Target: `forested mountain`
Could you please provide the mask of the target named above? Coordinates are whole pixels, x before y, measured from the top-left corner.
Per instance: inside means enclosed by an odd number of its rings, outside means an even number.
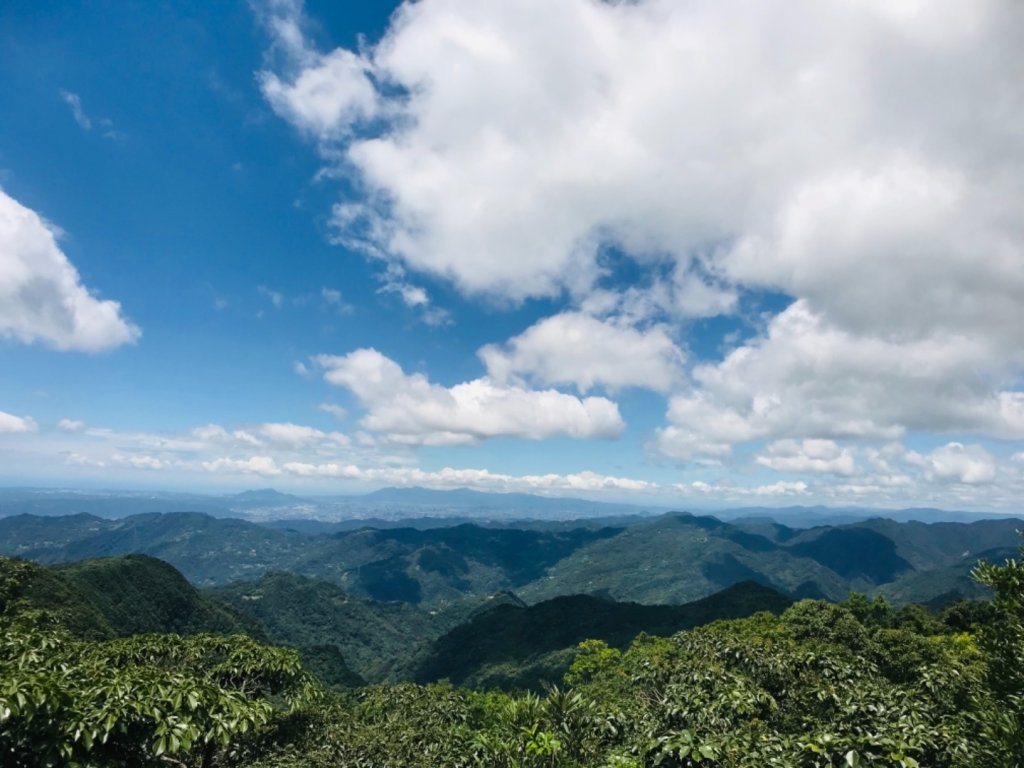
[[[796,529],[761,520],[727,523],[708,516],[668,515],[620,526],[537,529],[495,528],[466,524],[445,528],[363,529],[311,535],[198,514],[181,513],[106,520],[84,515],[61,518],[21,515],[0,519],[0,552],[52,563],[139,552],[173,563],[193,584],[210,585],[257,579],[271,571],[285,571],[333,583],[359,598],[432,606],[458,601],[467,596],[512,591],[529,603],[569,594],[591,594],[618,600],[654,604],[691,602],[748,579],[792,596],[843,599],[851,590],[884,593],[899,601],[927,602],[977,594],[966,574],[982,553],[998,556],[1015,546],[1015,530],[1024,524],[1018,519],[983,520],[972,523],[899,523],[877,519],[849,525]]]
[[[0,579],[12,585],[6,600],[51,618],[78,637],[96,639],[147,634],[243,634],[298,649],[307,665],[325,682],[349,686],[372,682],[418,679],[421,683],[449,677],[453,682],[493,687],[537,687],[542,680],[556,683],[567,670],[578,642],[592,638],[623,648],[640,632],[663,635],[720,619],[742,617],[761,610],[781,612],[792,600],[754,583],[741,584],[691,605],[657,606],[621,603],[585,596],[567,596],[528,607],[510,593],[473,597],[431,611],[406,603],[369,601],[355,598],[334,585],[287,573],[273,573],[256,582],[240,582],[199,593],[172,565],[146,555],[126,555],[45,567],[26,561],[0,558]]]
[[[244,578],[254,578],[301,557],[305,544],[302,536],[268,529],[252,523],[230,518],[217,518],[198,513],[135,514],[116,521],[83,514],[69,517],[39,517],[31,515],[18,515],[0,519],[0,554],[23,557],[45,563],[69,562],[90,558],[134,553],[147,554],[173,564],[194,584],[221,583]]]
[[[366,680],[377,681],[389,679],[394,668],[403,663],[422,644],[428,643],[450,628],[462,618],[457,612],[429,612],[411,604],[398,602],[380,603],[354,597],[336,585],[284,572],[274,572],[255,582],[240,582],[208,589],[206,593],[254,619],[272,642],[299,647],[330,645],[336,647],[349,665]]]
[[[809,599],[794,603],[758,584],[747,583],[690,606],[613,605],[592,597],[563,598],[531,606],[511,604],[483,609],[436,644],[430,660],[438,673],[476,683],[511,683],[492,667],[519,664],[520,682],[540,682],[537,666],[517,646],[536,652],[589,636],[575,648],[554,651],[565,677],[541,696],[407,683],[367,687],[338,696],[307,672],[296,653],[236,636],[149,634],[117,639],[87,593],[66,581],[70,573],[109,602],[146,600],[162,591],[146,580],[131,588],[100,573],[161,573],[164,566],[145,558],[120,558],[55,569],[0,557],[0,755],[16,768],[55,765],[210,768],[456,767],[581,768],[590,766],[720,768],[767,766],[885,766],[889,768],[1014,768],[1024,761],[1024,655],[1024,575],[1019,561],[981,568],[979,577],[996,591],[993,603],[960,603],[938,616],[914,605],[895,610],[883,600],[854,597],[839,605]],[[233,588],[242,599],[304,595],[311,603],[352,600],[303,580],[275,576]],[[314,646],[303,659],[315,671],[336,675],[341,658],[335,646]],[[662,637],[632,631],[699,625],[724,615],[741,615],[765,608],[747,619],[728,619]]]
[[[144,555],[127,555],[93,559],[52,567],[53,575],[76,588],[81,595],[101,612],[115,634],[123,636],[150,633],[171,633],[187,635],[200,633],[229,634],[249,634],[261,638],[262,632],[256,622],[218,602],[205,597],[172,566],[158,559]]]
[[[682,605],[646,605],[619,602],[582,595],[557,597],[531,606],[509,603],[493,606],[454,628],[430,645],[425,655],[415,660],[413,677],[417,682],[424,683],[447,679],[456,684],[479,688],[529,688],[540,690],[543,684],[557,684],[567,671],[575,655],[576,646],[585,640],[599,640],[622,650],[642,633],[663,636],[722,619],[741,618],[760,611],[780,613],[793,603],[791,599],[771,589],[752,582],[742,582],[702,600]]]
[[[31,562],[0,557],[0,614],[9,614],[16,611],[20,614],[31,613],[44,620],[58,625],[77,637],[90,640],[112,638],[115,632],[100,609],[81,591],[51,570]]]
[[[149,556],[129,555],[93,559],[70,564],[43,567],[29,561],[0,558],[0,612],[13,605],[38,616],[48,624],[57,624],[81,639],[104,639],[149,634],[200,635],[246,635],[258,640],[266,640],[266,631],[256,619],[215,598],[204,596],[169,564]],[[363,678],[351,670],[338,646],[328,641],[304,643],[277,640],[297,649],[306,665],[326,684],[348,687],[364,684]]]

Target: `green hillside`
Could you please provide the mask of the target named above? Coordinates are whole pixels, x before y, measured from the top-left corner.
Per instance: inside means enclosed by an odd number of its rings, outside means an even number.
[[[88,639],[104,639],[113,637],[115,633],[104,615],[83,592],[51,570],[31,561],[0,556],[0,614],[19,615],[34,614],[40,623],[62,627],[77,637]]]
[[[412,605],[401,603],[376,603],[354,597],[335,585],[288,573],[276,572],[254,582],[244,582],[208,589],[207,594],[233,607],[259,623],[271,641],[299,647],[326,646],[336,647],[353,669],[366,680],[383,680],[397,660],[409,654],[418,643],[428,641],[441,632],[431,614]]]
[[[504,594],[470,597],[429,610],[402,602],[377,602],[354,597],[336,585],[289,573],[275,572],[255,582],[237,582],[227,586],[207,588],[206,594],[232,607],[258,624],[272,642],[298,647],[333,646],[363,679],[373,682],[396,679],[407,674],[410,659],[433,640],[473,616],[476,612],[504,603],[522,604],[513,595]]]
[[[572,650],[583,640],[595,639],[623,649],[639,634],[667,635],[721,619],[741,618],[760,611],[780,613],[793,602],[790,598],[754,582],[742,582],[712,596],[684,605],[646,605],[616,602],[585,595],[563,596],[529,606],[503,604],[482,612],[438,639],[417,663],[413,679],[422,683],[443,679],[473,687],[516,687],[539,688],[542,682],[558,683],[573,658]]]
[[[124,636],[149,633],[172,633],[186,635],[202,633],[261,635],[258,625],[225,606],[202,595],[170,564],[146,555],[126,555],[98,558],[52,567],[54,576],[73,586],[100,611],[116,634]]]
[[[303,536],[272,530],[245,521],[212,517],[201,513],[139,514],[114,521],[85,515],[66,517],[41,517],[18,515],[0,519],[0,554],[22,557],[49,564],[128,554],[147,554],[173,564],[193,584],[225,583],[234,580],[257,577],[294,560],[302,550]]]

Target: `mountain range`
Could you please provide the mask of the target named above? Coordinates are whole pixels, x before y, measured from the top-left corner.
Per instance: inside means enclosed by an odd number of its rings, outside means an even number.
[[[232,517],[267,523],[293,522],[295,526],[308,528],[310,523],[339,525],[336,530],[349,530],[363,525],[429,527],[465,522],[489,524],[541,525],[545,522],[572,521],[582,526],[590,518],[629,523],[641,518],[679,510],[656,504],[610,503],[578,498],[544,496],[521,493],[488,493],[465,488],[442,490],[413,487],[390,487],[359,495],[300,496],[265,487],[226,495],[137,491],[28,488],[0,488],[0,517],[24,514],[63,516],[84,513],[106,518],[119,518],[141,513],[201,512],[218,517]],[[879,516],[899,521],[946,522],[971,522],[985,518],[998,519],[1006,515],[923,508],[886,510],[852,507],[791,506],[726,508],[710,510],[688,509],[695,514],[712,514],[722,520],[769,519],[796,528],[854,523]]]
[[[114,520],[87,515],[48,517],[17,515],[0,519],[0,552],[52,564],[131,553],[148,554],[173,564],[195,585],[210,586],[255,579],[278,570],[331,583],[360,598],[440,608],[468,597],[510,591],[529,604],[573,593],[648,604],[678,604],[697,600],[741,581],[754,581],[793,597],[844,598],[851,590],[884,594],[899,602],[939,603],[959,596],[970,597],[981,593],[969,573],[979,558],[998,560],[1015,552],[1020,519],[982,520],[971,523],[918,523],[876,519],[845,525],[799,529],[760,519],[727,522],[708,516],[669,514],[616,525],[560,525],[545,528],[487,527],[471,524],[431,528],[366,528],[328,533],[305,533],[197,513],[135,515]]]

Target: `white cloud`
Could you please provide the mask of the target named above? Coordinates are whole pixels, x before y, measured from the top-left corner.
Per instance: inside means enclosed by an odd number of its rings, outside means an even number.
[[[5,433],[15,433],[13,434],[35,432],[39,427],[31,417],[21,417],[0,411],[0,434]]]
[[[995,455],[980,445],[956,442],[910,452],[899,442],[849,448],[830,440],[779,440],[748,460],[738,457],[716,466],[706,461],[697,472],[687,472],[687,482],[667,483],[647,476],[609,475],[587,469],[558,473],[514,475],[490,469],[452,466],[439,470],[416,467],[414,453],[391,442],[392,435],[356,432],[351,442],[337,441],[337,434],[287,422],[264,422],[238,429],[208,423],[180,433],[123,432],[92,426],[72,433],[22,417],[17,428],[33,430],[19,437],[19,452],[9,452],[9,471],[18,471],[21,456],[37,463],[41,457],[107,478],[110,472],[159,472],[167,480],[195,481],[198,476],[262,476],[317,489],[348,482],[363,486],[400,485],[439,488],[469,487],[487,491],[626,498],[632,496],[674,505],[689,500],[724,503],[781,503],[798,498],[804,503],[847,504],[892,508],[926,506],[1018,510],[1024,483],[1021,454],[1007,451]],[[786,473],[775,482],[759,480],[764,466]],[[0,433],[15,417],[0,413]],[[739,485],[736,469],[754,479]],[[423,435],[411,440],[407,434],[406,443],[422,444]]]
[[[84,421],[64,418],[60,420],[57,425],[60,430],[67,432],[78,432],[83,430],[87,426]]]
[[[342,293],[338,290],[325,287],[321,289],[321,296],[323,300],[327,305],[335,310],[339,315],[347,315],[354,312],[354,307],[344,300]]]
[[[996,463],[992,455],[979,445],[967,445],[957,442],[951,442],[926,454],[911,451],[905,456],[908,462],[924,469],[926,478],[972,484],[990,483],[996,478],[997,472]]]
[[[785,439],[771,443],[764,452],[755,459],[757,463],[777,471],[802,473],[806,472],[829,473],[848,476],[856,473],[857,468],[855,459],[850,449],[841,447],[831,440],[813,439],[796,440]]]
[[[408,308],[418,311],[421,319],[428,325],[437,326],[451,324],[450,312],[442,308],[434,306],[427,290],[406,280],[405,270],[398,265],[392,263],[379,275],[382,285],[378,292],[396,294]]]
[[[541,320],[505,344],[485,346],[478,352],[493,380],[503,382],[515,375],[524,374],[546,385],[574,384],[584,392],[596,386],[603,386],[613,390],[633,386],[639,386],[665,392],[682,379],[683,355],[663,327],[657,326],[641,331],[576,312],[567,312]]]
[[[330,170],[357,178],[360,198],[341,201],[334,210],[339,240],[395,264],[450,280],[460,291],[512,300],[569,294],[579,310],[649,329],[651,318],[703,317],[736,312],[745,293],[769,289],[797,300],[758,335],[718,362],[696,366],[690,386],[676,385],[656,446],[675,459],[726,455],[736,443],[760,439],[894,439],[909,431],[1024,438],[1024,338],[1017,331],[1024,290],[1024,177],[1010,170],[1024,165],[1024,52],[1017,33],[1024,25],[1024,5],[1006,0],[954,0],[937,4],[800,0],[755,8],[740,0],[602,2],[598,1],[426,0],[401,6],[382,41],[353,52],[319,53],[304,34],[300,3],[275,3],[268,23],[286,60],[269,100],[278,112],[315,139]],[[567,370],[528,332],[491,357],[497,376],[515,373],[586,387],[608,378],[581,359],[579,374]],[[609,247],[620,250],[642,276],[634,286],[600,284]]]
[[[717,363],[701,364],[693,368],[694,390],[671,398],[668,411],[669,425],[658,432],[657,445],[667,455],[685,460],[699,453],[727,454],[732,445],[761,438],[894,439],[908,430],[983,433],[1013,439],[1024,437],[1020,392],[993,392],[992,383],[1007,378],[1006,361],[998,355],[1000,345],[983,338],[948,335],[941,331],[916,339],[857,334],[831,324],[801,299],[773,318],[764,336],[748,341]]]
[[[284,302],[284,296],[279,292],[262,285],[257,287],[257,291],[266,298],[268,299],[275,309],[281,308]]]
[[[413,267],[449,277],[465,290],[513,296],[547,295],[596,275],[599,246],[611,242],[641,259],[664,253],[686,264],[696,252],[737,237],[771,235],[774,217],[825,173],[851,179],[866,169],[898,175],[902,155],[917,152],[930,184],[945,167],[965,182],[956,231],[983,235],[976,243],[987,252],[1020,241],[1011,201],[1020,202],[1021,180],[1001,170],[1020,157],[1020,48],[1012,30],[1021,28],[1021,9],[1007,0],[951,0],[938,10],[919,4],[907,13],[893,13],[889,2],[827,3],[791,0],[780,7],[751,8],[739,0],[676,3],[665,0],[617,3],[582,0],[524,2],[435,0],[401,6],[381,43],[356,53],[339,49],[323,55],[303,36],[299,3],[275,5],[275,41],[289,53],[285,77],[263,72],[264,91],[277,112],[341,156],[374,195],[366,212],[373,249],[402,258]],[[895,212],[854,200],[851,207],[866,244],[891,231]],[[926,192],[896,207],[911,215],[905,226],[933,228],[938,222],[917,210],[938,203]],[[353,136],[353,126],[371,116],[382,120]],[[785,278],[783,265],[771,266],[771,283]]]
[[[240,430],[234,430],[231,434],[232,438],[242,444],[252,446],[262,446],[264,443],[250,432],[246,430],[238,429]]]
[[[336,404],[330,403],[323,403],[318,406],[318,410],[328,413],[340,420],[344,419],[347,415],[346,409]]]
[[[85,112],[79,95],[62,89],[60,92],[61,97],[70,108],[75,122],[85,131],[91,130],[92,126],[92,121]]]
[[[322,55],[310,49],[292,21],[278,14],[272,21],[272,30],[288,55],[287,69],[293,74],[283,76],[264,70],[258,74],[261,90],[275,112],[309,135],[320,140],[339,139],[347,135],[355,122],[375,117],[380,107],[378,95],[370,77],[371,65],[363,56],[341,49]]]
[[[398,364],[373,349],[359,349],[345,356],[320,355],[315,361],[324,369],[325,381],[350,389],[367,411],[359,423],[367,430],[383,434],[396,443],[414,445],[465,444],[492,437],[507,436],[531,439],[541,439],[564,435],[579,438],[610,438],[618,435],[624,426],[616,404],[606,398],[596,397],[579,398],[553,390],[532,390],[510,385],[500,385],[486,378],[476,379],[447,388],[431,382],[421,374],[406,375]]]
[[[68,106],[76,123],[83,131],[91,131],[94,125],[94,121],[86,112],[83,106],[81,98],[78,94],[61,89],[59,93],[62,99]],[[114,128],[113,121],[106,117],[102,117],[95,121],[103,137],[115,141],[122,141],[127,137],[124,133]]]
[[[229,430],[218,424],[209,424],[191,429],[190,435],[203,443],[220,446],[231,445],[240,448],[274,445],[279,448],[296,450],[336,448],[349,445],[350,439],[341,432],[325,432],[314,427],[287,422],[268,422],[246,429]]]
[[[264,423],[259,428],[259,434],[270,441],[296,447],[327,441],[342,445],[346,445],[350,442],[348,437],[338,432],[326,433],[313,427],[286,422],[279,423]]]
[[[254,456],[244,459],[220,458],[200,463],[202,468],[209,472],[218,473],[247,474],[254,474],[266,476],[275,476],[281,474],[281,470],[273,458],[266,456]]]
[[[229,431],[220,425],[216,424],[208,424],[191,429],[190,435],[205,443],[220,444],[236,443],[245,446],[263,446],[264,442],[247,430],[239,429]]]
[[[940,333],[1008,337],[1024,291],[1024,273],[1021,269],[1024,228],[1011,221],[1006,206],[1020,200],[1022,189],[985,189],[993,180],[947,164],[937,158],[927,161],[902,152],[870,171],[858,166],[825,172],[808,179],[784,200],[767,236],[755,235],[741,240],[721,261],[730,276],[746,285],[763,286],[803,298],[809,308],[848,332],[917,340]]]
[[[24,343],[42,342],[60,350],[99,351],[135,342],[142,333],[138,328],[124,319],[118,301],[97,299],[81,282],[80,276],[57,244],[58,230],[0,189],[0,337],[8,337]]]
[[[149,470],[162,470],[167,468],[171,465],[166,461],[150,455],[142,454],[113,454],[112,459],[113,463],[129,466],[136,469]]]
[[[377,484],[424,487],[442,489],[469,487],[492,492],[519,492],[544,494],[554,492],[574,492],[585,493],[608,491],[650,492],[658,489],[657,484],[634,479],[605,475],[589,471],[567,474],[524,475],[520,476],[492,472],[486,469],[456,468],[447,467],[436,471],[428,471],[417,468],[377,468],[329,463],[315,464],[292,462],[284,465],[283,470],[302,477],[319,477],[344,479]]]
[[[213,441],[220,441],[229,439],[230,435],[224,427],[216,424],[208,424],[202,426],[196,427],[191,430],[191,435],[202,440]]]
[[[757,487],[752,489],[752,494],[759,496],[775,496],[802,495],[808,493],[809,487],[805,482],[801,481],[790,482],[784,481],[779,481],[772,484]]]
[[[695,495],[713,497],[724,499],[736,499],[764,497],[799,496],[807,495],[811,488],[805,481],[780,481],[770,484],[758,486],[743,486],[715,484],[699,480],[686,484],[676,484],[674,488],[685,495],[690,496]]]

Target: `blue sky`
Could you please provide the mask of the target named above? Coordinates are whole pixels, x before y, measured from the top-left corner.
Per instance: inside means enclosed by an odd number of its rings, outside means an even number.
[[[742,2],[425,0],[414,5],[257,0],[251,3],[32,3],[15,0],[0,7],[0,477],[6,484],[233,490],[256,486],[343,493],[401,484],[574,495],[698,506],[811,503],[1016,510],[1024,482],[1023,336],[1024,268],[1024,154],[1019,3],[954,0],[935,10],[912,4],[787,1],[787,12],[751,11]]]

